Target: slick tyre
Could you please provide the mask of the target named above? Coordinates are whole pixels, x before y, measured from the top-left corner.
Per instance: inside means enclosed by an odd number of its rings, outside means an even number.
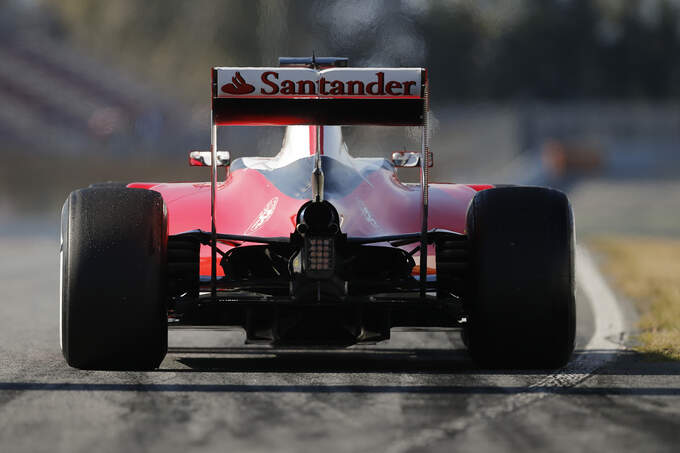
[[[535,187],[502,187],[477,192],[470,206],[467,219],[467,229],[470,241],[472,270],[469,301],[470,323],[466,333],[472,358],[480,365],[493,368],[518,368],[553,369],[566,365],[573,351],[575,330],[574,267],[573,248],[574,239],[572,211],[566,195],[557,190]]]
[[[147,190],[116,187],[93,187],[72,192],[63,205],[61,225],[61,305],[60,336],[62,351],[67,363],[75,368],[99,370],[148,370],[158,367],[167,351],[166,268],[167,232],[167,218],[162,197],[159,193]]]

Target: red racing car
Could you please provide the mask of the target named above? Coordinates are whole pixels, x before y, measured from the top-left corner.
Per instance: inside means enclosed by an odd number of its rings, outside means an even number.
[[[432,160],[428,139],[429,92],[424,68],[350,68],[345,58],[281,58],[279,68],[212,68],[212,122],[210,151],[190,153],[190,164],[211,167],[210,183],[168,183],[98,184],[72,192],[63,206],[61,230],[61,348],[68,364],[76,368],[131,370],[157,368],[167,353],[168,326],[234,326],[244,328],[248,343],[335,347],[388,340],[392,328],[459,328],[475,362],[487,367],[554,368],[567,364],[574,347],[575,318],[572,210],[564,193],[549,188],[429,183],[429,170]],[[353,158],[343,140],[340,125],[422,126],[422,150],[396,153],[391,158]],[[282,147],[276,157],[244,157],[233,160],[216,146],[218,125],[287,125]],[[420,166],[420,184],[401,183],[396,168]]]

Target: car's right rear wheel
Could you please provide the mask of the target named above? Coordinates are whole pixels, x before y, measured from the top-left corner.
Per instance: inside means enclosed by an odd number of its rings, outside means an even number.
[[[566,196],[558,190],[535,187],[504,187],[480,191],[475,195],[468,212],[467,227],[471,248],[471,263],[472,267],[468,305],[470,316],[467,331],[471,355],[480,365],[496,368],[559,368],[567,363],[574,349],[575,319],[573,242],[573,224],[571,208]]]

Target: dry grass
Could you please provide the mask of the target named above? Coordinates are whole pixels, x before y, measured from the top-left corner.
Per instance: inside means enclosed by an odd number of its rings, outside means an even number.
[[[637,237],[608,237],[592,240],[590,245],[604,256],[606,273],[611,277],[619,289],[634,302],[640,315],[639,324],[640,333],[637,338],[639,342],[638,350],[658,358],[680,360],[680,239]]]

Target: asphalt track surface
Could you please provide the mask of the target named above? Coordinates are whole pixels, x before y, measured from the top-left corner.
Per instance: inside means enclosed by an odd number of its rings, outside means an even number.
[[[569,366],[560,371],[487,371],[472,364],[455,332],[396,332],[388,343],[341,350],[303,351],[245,347],[240,332],[183,330],[170,332],[170,352],[159,370],[152,372],[87,372],[69,368],[60,354],[58,336],[58,239],[50,227],[25,225],[0,237],[0,288],[3,296],[0,317],[0,452],[218,451],[279,452],[538,451],[677,451],[680,443],[680,364],[654,363],[625,350],[620,333],[631,323],[625,307],[620,307],[598,280],[578,284],[578,350]],[[580,275],[593,273],[588,263],[579,265]],[[602,299],[595,306],[589,298]]]

